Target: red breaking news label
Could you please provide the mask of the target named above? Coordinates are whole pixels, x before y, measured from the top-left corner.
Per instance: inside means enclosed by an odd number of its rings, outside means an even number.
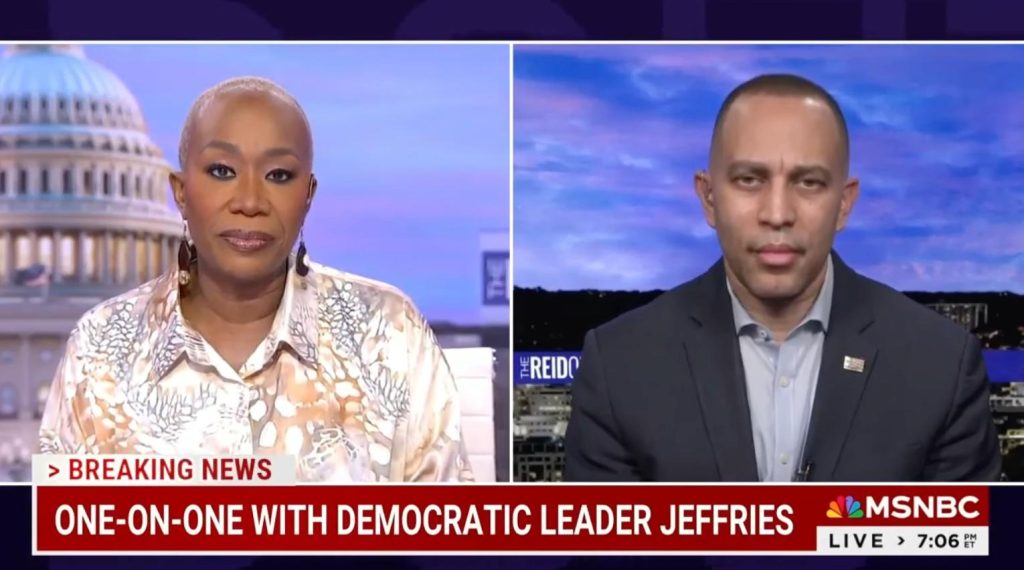
[[[295,458],[286,456],[189,456],[119,455],[38,455],[33,457],[33,483],[37,485],[77,486],[112,485],[152,486],[171,485],[290,485],[296,482]]]
[[[738,485],[505,485],[429,485],[238,487],[169,486],[148,488],[39,486],[35,490],[36,550],[41,553],[78,552],[525,552],[810,552],[869,547],[884,542],[888,552],[900,553],[922,537],[921,529],[943,530],[940,538],[921,538],[919,544],[956,544],[959,554],[987,553],[988,488],[977,486]],[[964,532],[951,540],[949,534],[960,529]]]

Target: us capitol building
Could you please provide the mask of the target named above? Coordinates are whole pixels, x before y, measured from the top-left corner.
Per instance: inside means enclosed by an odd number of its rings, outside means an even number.
[[[181,233],[180,215],[168,204],[167,175],[171,168],[149,136],[138,101],[117,76],[87,56],[80,47],[31,45],[8,47],[0,60],[0,481],[12,476],[35,450],[39,417],[69,332],[82,314],[97,303],[155,277],[172,263]]]

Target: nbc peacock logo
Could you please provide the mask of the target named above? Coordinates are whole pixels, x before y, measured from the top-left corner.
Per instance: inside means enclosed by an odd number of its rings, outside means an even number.
[[[861,503],[848,494],[847,496],[839,496],[836,500],[831,501],[827,513],[827,518],[864,518],[864,512],[861,507]]]

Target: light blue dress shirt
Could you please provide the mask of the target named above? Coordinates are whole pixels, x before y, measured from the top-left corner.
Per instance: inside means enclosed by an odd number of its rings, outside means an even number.
[[[758,472],[761,481],[776,482],[791,482],[801,461],[813,404],[832,301],[833,285],[833,265],[829,255],[824,283],[814,303],[806,316],[781,344],[776,341],[768,328],[754,320],[738,300],[727,280],[744,371]]]

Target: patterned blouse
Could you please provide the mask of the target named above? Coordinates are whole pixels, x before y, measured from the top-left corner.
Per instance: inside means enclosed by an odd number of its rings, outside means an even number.
[[[431,329],[406,295],[387,285],[312,263],[306,278],[290,270],[282,301],[269,334],[239,370],[235,370],[182,318],[175,270],[90,310],[76,325],[54,379],[42,421],[40,445],[42,453],[288,454],[296,457],[299,480],[323,482],[446,481],[473,479],[461,439],[458,397],[455,382]]]

